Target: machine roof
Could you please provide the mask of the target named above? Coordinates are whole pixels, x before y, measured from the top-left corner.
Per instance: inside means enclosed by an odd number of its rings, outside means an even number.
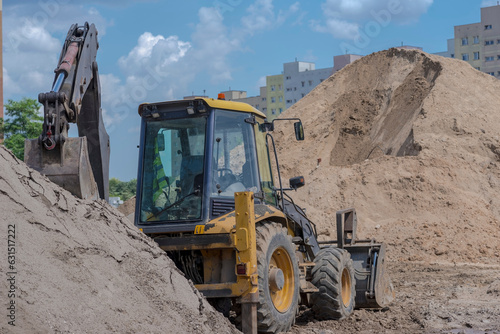
[[[246,103],[231,101],[209,98],[196,97],[191,99],[169,101],[153,103],[143,103],[139,106],[138,111],[140,116],[142,114],[142,110],[144,105],[150,105],[173,104],[182,104],[201,100],[205,102],[209,106],[213,108],[229,110],[237,111],[246,112],[252,113],[262,118],[266,118],[266,115],[260,111],[250,105]]]

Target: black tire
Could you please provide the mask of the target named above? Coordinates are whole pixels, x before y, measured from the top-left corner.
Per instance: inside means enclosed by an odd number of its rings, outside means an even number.
[[[350,256],[350,253],[345,250],[332,247],[326,247],[319,251],[314,261],[316,265],[312,269],[312,283],[320,290],[311,295],[312,308],[316,318],[320,320],[340,320],[346,318],[353,312],[355,305],[355,280],[353,262]]]
[[[257,256],[258,272],[259,296],[259,301],[257,309],[258,329],[259,333],[275,333],[288,331],[294,323],[298,304],[300,288],[298,263],[296,259],[295,252],[296,248],[292,241],[291,236],[287,234],[287,230],[279,224],[270,222],[258,223],[256,229]],[[280,269],[283,276],[279,274]]]

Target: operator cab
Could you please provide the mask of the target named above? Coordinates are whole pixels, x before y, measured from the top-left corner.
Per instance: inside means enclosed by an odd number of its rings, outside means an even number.
[[[136,225],[146,233],[183,232],[193,231],[196,226],[234,210],[234,192],[251,191],[256,195],[256,201],[276,205],[266,141],[265,115],[247,104],[235,102],[196,98],[196,99],[140,105],[139,110],[142,120],[136,216]]]

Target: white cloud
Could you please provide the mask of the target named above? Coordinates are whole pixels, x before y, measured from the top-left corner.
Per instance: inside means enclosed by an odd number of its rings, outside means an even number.
[[[3,86],[4,92],[3,92],[5,97],[8,98],[13,95],[21,93],[22,91],[19,85],[10,77],[8,72],[6,68],[4,66],[3,68]]]
[[[252,33],[260,30],[264,30],[272,26],[275,20],[274,7],[271,0],[258,0],[248,7],[247,10],[248,15],[242,18],[241,22],[243,26],[248,32]]]
[[[201,8],[199,11],[199,22],[192,36],[193,48],[192,60],[195,67],[200,71],[206,71],[210,74],[212,83],[231,80],[231,69],[227,57],[230,53],[240,49],[240,44],[242,40],[242,36],[231,38],[227,27],[224,25],[222,16],[218,10],[214,8]]]
[[[57,64],[57,59],[62,47],[62,43],[51,35],[44,27],[32,25],[28,20],[21,20],[4,15],[4,23],[3,42],[4,46],[3,55],[3,64],[8,77],[4,83],[4,96],[7,98],[12,98],[11,94],[18,94],[24,96],[37,96],[39,92],[50,90],[50,86],[54,77],[53,71]]]
[[[434,0],[382,0],[378,1],[368,0],[328,0],[321,5],[324,15],[324,22],[311,21],[311,27],[314,31],[331,33],[335,38],[348,39],[354,39],[358,37],[364,24],[370,23],[379,25],[379,27],[385,27],[391,23],[404,24],[408,24],[416,22],[427,10],[432,4]]]
[[[257,0],[246,9],[248,15],[242,18],[241,21],[243,27],[246,33],[252,34],[281,25],[291,16],[299,11],[300,7],[299,2],[296,2],[291,5],[285,10],[279,10],[277,14],[276,14],[274,9],[273,0]]]
[[[131,115],[135,116],[140,103],[174,99],[186,91],[188,85],[193,79],[193,75],[189,75],[189,69],[185,58],[192,45],[188,42],[182,41],[176,36],[165,37],[161,35],[154,35],[149,32],[145,32],[138,38],[137,45],[125,56],[119,58],[118,63],[124,77],[124,81],[114,74],[101,74],[100,78],[102,94],[103,119],[110,134],[115,126]]]
[[[78,21],[81,25],[87,20],[96,22],[96,26],[100,28],[100,36],[109,24],[95,9],[84,9],[82,5],[67,4],[67,0],[38,1],[37,2],[17,1],[11,5],[4,6],[3,11],[3,65],[8,76],[4,86],[4,98],[17,98],[21,96],[37,97],[38,93],[50,90],[54,77],[54,72],[63,44],[61,40],[54,37],[54,34],[65,35],[71,25]]]
[[[311,21],[311,28],[315,31],[324,33],[328,33],[332,34],[334,38],[347,39],[352,39],[356,38],[359,34],[359,24],[350,22],[344,20],[333,18],[327,18],[325,22],[321,23],[317,21]]]
[[[186,55],[186,52],[190,49],[191,45],[189,42],[180,41],[177,36],[170,36],[166,38],[161,35],[154,36],[149,32],[145,32],[138,38],[138,43],[129,53],[126,57],[121,57],[118,62],[122,71],[128,75],[131,75],[143,72],[145,66],[149,66],[154,67],[158,70],[167,67],[172,64],[177,62]]]

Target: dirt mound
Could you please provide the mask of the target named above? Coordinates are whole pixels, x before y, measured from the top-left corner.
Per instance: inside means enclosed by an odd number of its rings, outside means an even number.
[[[500,140],[498,134],[500,119],[500,81],[476,70],[464,62],[410,50],[391,49],[364,57],[338,72],[285,112],[282,117],[300,117],[304,123],[306,140],[297,144],[289,130],[276,132],[279,155],[285,178],[304,174],[307,185],[294,194],[318,225],[322,239],[335,239],[335,210],[354,206],[358,212],[360,237],[372,236],[389,244],[388,257],[393,260],[499,263],[500,257]]]
[[[127,200],[117,208],[118,210],[119,211],[126,216],[130,215],[135,212],[136,200],[136,196],[134,196]]]
[[[9,302],[15,305],[15,327],[2,320],[0,332],[25,333],[103,333],[107,332],[128,333],[162,333],[174,331],[181,333],[234,333],[238,332],[224,317],[212,308],[188,280],[180,273],[162,250],[140,232],[123,216],[103,201],[79,200],[27,167],[4,148],[0,147],[0,210],[2,214],[1,235],[5,236],[15,234],[15,239],[10,237],[15,249],[15,260],[7,267],[7,254],[3,259],[0,272],[2,278],[0,285],[5,306]],[[5,301],[9,287],[13,294]],[[4,319],[8,310],[4,309]]]

